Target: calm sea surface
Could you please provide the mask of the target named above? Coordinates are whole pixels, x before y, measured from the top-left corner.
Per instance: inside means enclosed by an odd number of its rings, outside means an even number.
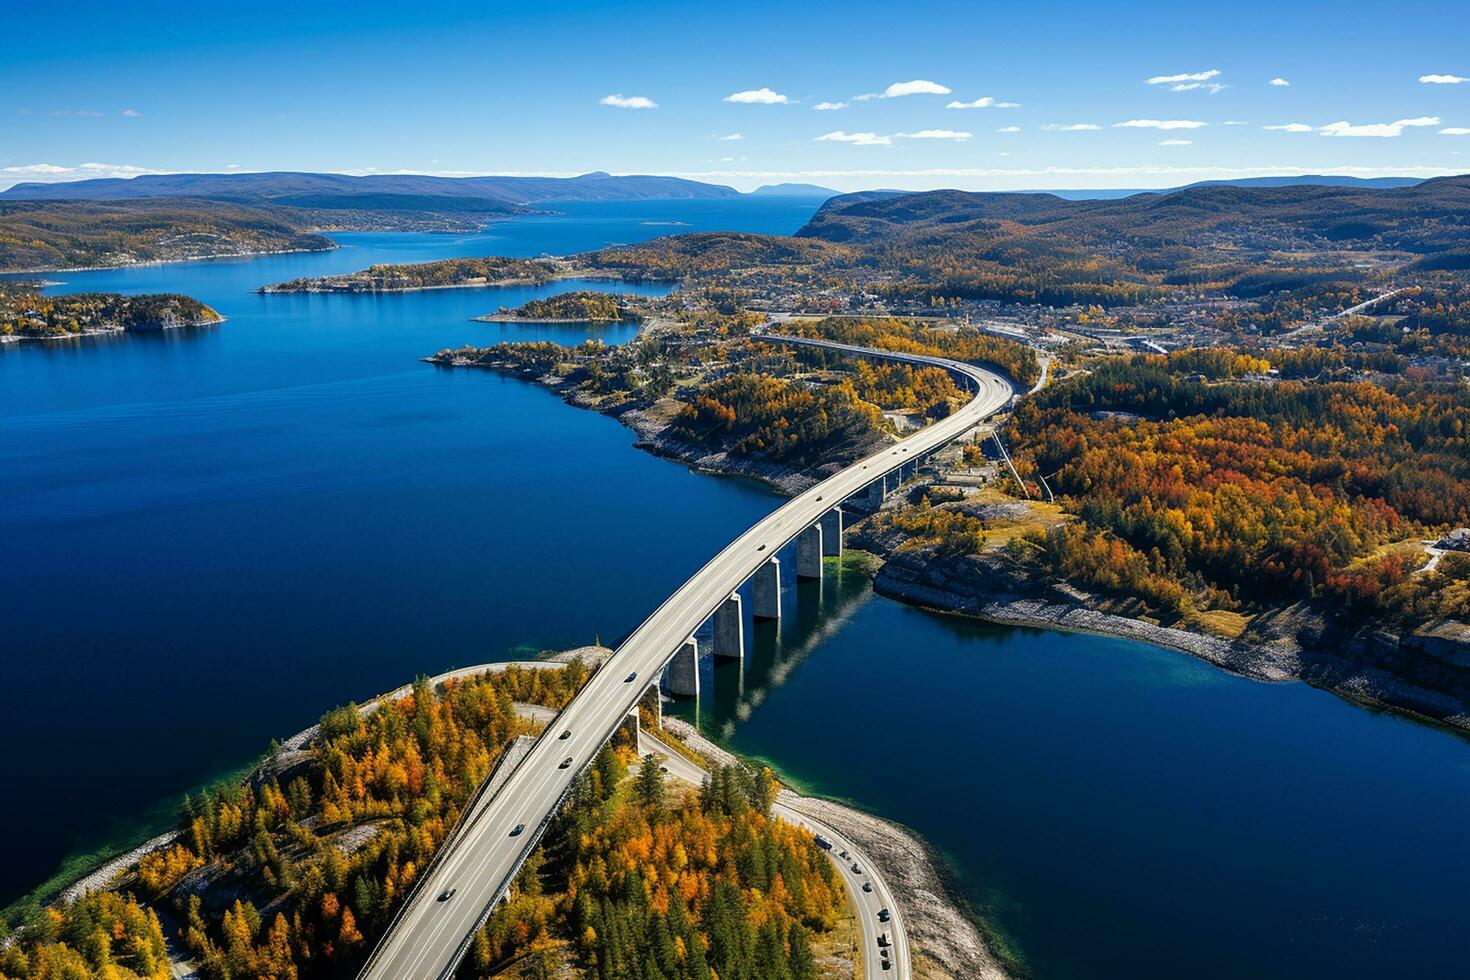
[[[68,274],[59,290],[179,291],[202,299],[230,318],[218,327],[4,348],[0,356],[0,652],[6,672],[0,746],[9,768],[0,796],[8,859],[0,868],[0,901],[18,896],[72,854],[155,831],[180,793],[247,763],[274,737],[300,730],[328,706],[390,688],[422,672],[622,636],[716,549],[779,501],[750,483],[701,476],[633,449],[629,430],[530,385],[486,372],[441,370],[416,360],[445,346],[522,339],[627,341],[628,328],[477,324],[468,318],[562,289],[443,290],[386,296],[259,296],[252,289],[282,279],[454,256],[562,254],[684,230],[793,231],[816,203],[739,201],[569,204],[561,215],[518,219],[476,236],[343,234],[338,252]],[[766,759],[808,788],[848,799],[916,828],[947,854],[963,889],[1040,977],[1080,978],[1453,976],[1464,967],[1470,923],[1461,891],[1470,873],[1470,746],[1457,736],[1356,708],[1301,685],[1264,685],[1231,677],[1185,657],[1134,643],[955,622],[876,598],[861,575],[833,570],[823,587],[790,588],[782,627],[760,626],[744,670],[707,665],[700,724],[737,750]]]

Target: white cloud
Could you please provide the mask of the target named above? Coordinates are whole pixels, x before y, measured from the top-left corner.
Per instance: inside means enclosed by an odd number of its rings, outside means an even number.
[[[1021,131],[1021,127],[1013,125],[1005,127],[996,130],[997,133],[1016,133]]]
[[[717,141],[728,142],[740,141],[744,138],[742,133],[737,132],[724,135],[718,135],[714,137]]]
[[[62,166],[43,162],[32,164],[0,167],[0,188],[22,181],[55,182],[71,180],[115,177],[128,178],[144,174],[157,174],[165,171],[134,165],[88,162],[73,166]]]
[[[945,95],[951,93],[951,89],[947,87],[929,80],[918,79],[904,82],[892,83],[883,93],[883,98],[893,98],[921,94]]]
[[[1287,79],[1280,77],[1275,77],[1270,80],[1268,84],[1274,87],[1289,87],[1291,83]]]
[[[605,96],[599,100],[601,105],[624,109],[656,109],[658,104],[643,96],[626,96],[618,93]]]
[[[835,111],[843,109],[847,107],[847,103],[839,101],[823,101],[814,105],[813,109],[817,111]]]
[[[1202,121],[1190,120],[1166,120],[1144,119],[1133,119],[1113,124],[1115,128],[1139,128],[1165,130],[1188,129],[1197,129],[1208,125]]]
[[[1240,126],[1249,125],[1249,121],[1237,120],[1227,120],[1220,124],[1226,126]]]
[[[1439,117],[1430,117],[1426,116],[1399,120],[1391,123],[1369,124],[1351,124],[1345,121],[1334,122],[1320,128],[1321,135],[1335,137],[1366,137],[1391,138],[1400,136],[1405,128],[1439,126],[1441,121]]]
[[[952,89],[929,80],[917,79],[903,82],[896,82],[890,85],[881,93],[867,93],[853,97],[855,101],[867,101],[881,98],[885,99],[924,94],[942,95],[951,94]]]
[[[1222,74],[1219,70],[1211,69],[1205,71],[1154,76],[1145,80],[1148,85],[1168,85],[1171,91],[1179,92],[1206,89],[1215,94],[1228,86],[1211,80]]]
[[[1088,131],[1095,131],[1103,129],[1100,125],[1087,123],[1059,124],[1045,124],[1042,128],[1049,131],[1073,132]]]
[[[142,116],[142,113],[132,108],[126,108],[120,114],[121,116],[131,118],[137,118]]]
[[[892,141],[891,137],[870,132],[863,132],[849,133],[839,130],[816,137],[815,141],[841,142],[864,146],[889,145]]]
[[[928,139],[962,141],[971,139],[974,135],[969,132],[940,129],[927,129],[909,133],[896,133],[897,137],[909,139]]]
[[[790,104],[793,100],[767,87],[736,92],[725,97],[723,101],[732,103],[745,104],[762,104],[766,105],[783,104]]]
[[[75,172],[75,168],[70,168],[44,163],[4,167],[3,172],[9,174],[20,174],[37,176],[70,174]]]
[[[1158,146],[1185,146],[1192,145],[1192,141],[1186,139],[1170,138],[1158,142]]]
[[[1450,74],[1427,74],[1419,77],[1419,82],[1426,84],[1446,84],[1453,85],[1466,83],[1470,83],[1470,77],[1461,76]]]
[[[1470,128],[1464,127],[1449,127],[1438,130],[1440,135],[1455,136],[1470,136]]]
[[[1313,131],[1313,127],[1303,123],[1289,123],[1287,124],[1268,125],[1263,127],[1264,130],[1273,131],[1279,131],[1293,133],[1307,133]]]
[[[1193,82],[1207,82],[1221,74],[1219,70],[1212,69],[1206,71],[1191,73],[1182,73],[1170,75],[1162,75],[1151,77],[1145,81],[1150,85],[1175,84]]]
[[[1020,107],[1020,103],[997,101],[993,97],[985,96],[969,102],[951,101],[946,105],[945,109],[1017,108]]]

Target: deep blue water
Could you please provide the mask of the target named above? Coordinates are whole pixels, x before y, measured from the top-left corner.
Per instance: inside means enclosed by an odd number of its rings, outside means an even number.
[[[680,220],[693,227],[788,233],[803,224],[816,202],[569,204],[564,215],[502,223],[479,236],[344,234],[340,251],[57,275],[61,290],[176,291],[196,296],[229,317],[217,327],[7,346],[0,350],[0,633],[6,671],[0,753],[13,766],[0,791],[5,839],[28,841],[0,863],[0,903],[40,881],[67,853],[138,835],[143,811],[243,762],[337,703],[390,689],[414,674],[622,635],[722,543],[771,507],[774,498],[748,484],[700,477],[630,448],[633,434],[614,420],[571,408],[540,388],[483,371],[440,369],[417,360],[444,347],[509,339],[627,340],[630,327],[472,323],[470,317],[578,284],[492,290],[438,290],[382,296],[258,295],[253,289],[284,279],[456,255],[568,253],[688,229],[642,222]]]
[[[1192,658],[1135,642],[1046,631],[1010,629],[927,613],[875,596],[864,576],[834,576],[829,562],[827,582],[787,590],[782,628],[762,624],[743,678],[733,665],[706,666],[700,709],[704,730],[744,754],[765,759],[811,791],[846,799],[918,830],[946,853],[963,889],[1041,978],[1355,978],[1464,976],[1470,913],[1460,894],[1469,877],[1470,744],[1445,732],[1361,708],[1301,683],[1269,685],[1228,675]]]
[[[11,767],[0,794],[6,840],[26,839],[0,866],[0,898],[24,892],[70,852],[138,835],[178,793],[237,766],[333,704],[393,687],[416,673],[622,635],[729,538],[777,502],[746,482],[702,477],[632,449],[629,430],[530,385],[485,372],[441,370],[415,360],[444,346],[536,337],[627,339],[627,330],[475,324],[468,317],[524,301],[537,290],[447,290],[388,296],[257,296],[254,287],[280,279],[454,255],[563,253],[685,229],[642,222],[683,220],[691,227],[790,232],[812,206],[741,201],[571,205],[565,215],[509,221],[480,236],[350,235],[339,252],[65,275],[64,289],[175,290],[200,297],[230,317],[213,328],[0,349],[0,633],[7,678],[0,748]],[[746,669],[705,667],[704,726],[739,750],[766,758],[810,788],[846,798],[914,827],[946,852],[967,891],[1043,978],[1452,976],[1462,973],[1469,924],[1460,892],[1469,872],[1470,744],[1440,731],[1365,711],[1302,685],[1265,685],[1227,676],[1189,658],[1134,643],[960,623],[887,602],[853,574],[788,589],[786,621],[756,629]]]

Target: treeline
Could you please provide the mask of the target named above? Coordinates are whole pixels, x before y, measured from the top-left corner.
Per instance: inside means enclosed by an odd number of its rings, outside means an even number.
[[[128,201],[0,201],[0,272],[124,265],[243,253],[265,253],[290,250],[322,251],[337,247],[330,239],[309,232],[312,223],[306,214],[289,209],[226,202],[159,198]]]
[[[1368,581],[1360,577],[1360,562],[1383,545],[1441,527],[1470,523],[1470,393],[1401,383],[1389,389],[1366,383],[1212,383],[1187,376],[1227,356],[1216,352],[1198,355],[1138,356],[1097,362],[1088,374],[1060,382],[1019,406],[1011,431],[1012,449],[1024,477],[1042,473],[1079,523],[1054,530],[1040,544],[1054,571],[1104,591],[1141,596],[1157,607],[1178,612],[1191,605],[1265,605],[1352,590],[1377,593],[1406,577],[1410,569]],[[1243,366],[1232,359],[1221,366],[1226,374]]]
[[[891,427],[878,407],[861,399],[850,382],[845,380],[835,385],[807,385],[756,372],[736,372],[707,384],[683,405],[669,432],[679,439],[744,455],[756,455],[794,465],[819,462],[837,447],[870,444]]]
[[[983,520],[958,508],[935,507],[928,495],[915,507],[903,507],[881,510],[870,518],[873,531],[880,536],[894,532],[901,533],[905,540],[899,551],[930,549],[941,558],[980,553],[986,541],[986,528]]]
[[[1342,309],[1376,273],[1359,267],[1357,255],[1364,251],[1395,251],[1419,256],[1414,271],[1470,269],[1470,180],[1454,176],[1395,190],[1310,186],[1271,188],[1204,186],[1113,200],[1070,201],[1047,195],[937,191],[871,199],[838,197],[826,203],[797,236],[841,244],[855,254],[851,267],[869,266],[885,273],[866,286],[889,298],[923,302],[952,297],[1056,305],[1095,303],[1133,305],[1184,293],[1215,292],[1259,300],[1261,308],[1239,321],[1269,333],[1301,321],[1317,308]]]
[[[85,293],[46,295],[32,287],[0,284],[0,335],[33,338],[61,337],[96,331],[137,330],[214,323],[222,319],[216,311],[192,298],[176,294],[125,295],[106,293]]]
[[[400,291],[452,286],[483,286],[517,284],[542,284],[558,277],[559,272],[550,261],[492,257],[452,259],[413,264],[380,264],[356,272],[331,276],[296,279],[263,287],[262,292],[273,293],[306,292],[373,292]]]
[[[351,976],[512,737],[534,732],[534,725],[514,713],[516,700],[561,708],[590,676],[586,665],[576,661],[560,671],[513,668],[450,683],[441,697],[421,678],[409,696],[361,710],[352,704],[324,714],[315,741],[303,752],[274,756],[252,779],[183,801],[179,816],[179,838],[171,847],[144,857],[124,886],[136,888],[142,898],[170,906],[183,925],[182,942],[204,980]],[[86,971],[42,973],[43,946],[60,941],[74,949],[75,933],[61,929],[69,921],[95,922],[94,897],[59,909],[35,911],[8,950],[7,975],[12,980],[46,980],[58,976],[104,980],[111,977],[95,955]],[[137,926],[104,927],[132,946],[154,939],[146,922],[158,923],[152,912],[114,894],[110,899]]]
[[[585,291],[574,291],[542,299],[534,299],[513,310],[501,309],[500,313],[522,319],[565,320],[596,322],[614,322],[635,317],[626,310],[623,298],[613,294]]]
[[[1040,379],[1040,366],[1032,350],[1019,342],[986,334],[972,327],[949,328],[895,318],[866,318],[830,317],[819,320],[791,321],[782,327],[793,335],[898,352],[938,356],[970,363],[995,365],[1019,384],[1028,386]],[[833,358],[847,358],[846,354],[831,354]]]
[[[24,933],[0,947],[0,979],[17,980],[166,980],[172,975],[164,934],[157,914],[139,905],[132,896],[103,891],[91,893],[69,904],[37,912],[28,919]]]
[[[845,904],[844,888],[828,858],[817,848],[810,833],[770,816],[777,785],[768,769],[757,774],[738,767],[715,768],[698,793],[667,788],[655,757],[643,757],[636,778],[625,780],[627,756],[605,747],[577,786],[571,802],[526,866],[509,901],[497,909],[476,938],[465,974],[478,978],[495,975],[513,958],[538,957],[545,976],[562,963],[601,980],[812,980],[818,975],[811,939],[834,928]]]

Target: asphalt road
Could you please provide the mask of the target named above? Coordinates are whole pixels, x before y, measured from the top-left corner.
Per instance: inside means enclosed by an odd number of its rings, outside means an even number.
[[[655,610],[589,681],[494,794],[475,801],[470,813],[425,873],[359,975],[364,980],[448,980],[493,904],[502,896],[568,792],[573,782],[687,638],[766,561],[831,508],[864,491],[873,480],[958,436],[1008,402],[1014,389],[1005,379],[986,369],[941,358],[876,351],[821,341],[766,335],[768,341],[797,343],[920,365],[942,366],[969,381],[975,396],[963,408],[844,470],[791,499],[735,539]]]

